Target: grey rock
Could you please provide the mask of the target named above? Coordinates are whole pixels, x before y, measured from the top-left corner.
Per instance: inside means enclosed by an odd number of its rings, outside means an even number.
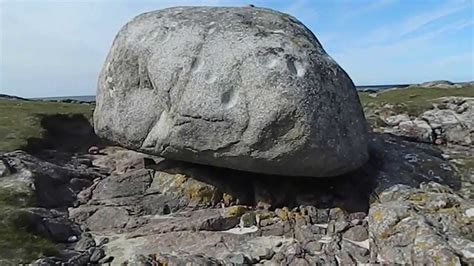
[[[0,177],[6,176],[10,174],[10,171],[8,165],[4,162],[2,161],[4,160],[0,160]]]
[[[73,167],[66,165],[64,166],[45,161],[35,157],[23,151],[16,151],[7,153],[0,154],[0,160],[8,167],[10,174],[5,180],[11,180],[17,183],[22,183],[29,187],[34,188],[35,205],[39,207],[51,208],[55,208],[72,206],[76,199],[76,196],[80,189],[89,184],[91,180],[102,175],[91,169],[87,169]],[[77,182],[77,180],[86,180],[83,182]],[[74,180],[73,185],[69,181]]]
[[[100,265],[107,264],[111,263],[114,259],[114,257],[112,256],[107,256],[103,258],[98,262]]]
[[[383,119],[385,123],[389,126],[397,126],[401,123],[403,122],[410,121],[410,117],[406,114],[399,114],[395,115],[389,116]]]
[[[437,80],[433,81],[430,81],[415,85],[416,86],[422,87],[425,88],[456,88],[460,87],[459,85],[447,80]]]
[[[451,163],[442,157],[442,151],[432,145],[408,141],[396,136],[388,134],[374,134],[370,143],[371,151],[371,155],[374,159],[373,163],[377,165],[376,184],[373,195],[377,195],[394,186],[401,184],[416,188],[423,182],[427,183],[433,181],[446,185],[454,189],[459,189],[461,185],[460,178]]]
[[[68,242],[69,238],[73,235],[77,235],[79,233],[79,229],[77,225],[73,224],[68,218],[67,212],[50,209],[30,207],[22,209],[22,222],[34,233],[50,239],[56,242]]]
[[[113,175],[101,181],[96,187],[93,192],[92,199],[96,201],[101,200],[114,198],[118,198],[130,196],[142,196],[150,185],[152,181],[152,175],[150,171],[145,169],[141,169],[132,171],[119,175]]]
[[[232,264],[233,265],[242,265],[251,264],[251,260],[243,254],[227,254],[229,255],[225,255],[223,259],[224,261]]]
[[[368,239],[368,232],[366,227],[359,225],[358,225],[348,229],[345,233],[344,231],[343,237],[351,240],[358,241],[363,241],[367,239]]]
[[[74,248],[75,250],[80,251],[86,251],[90,249],[91,248],[96,246],[96,242],[95,241],[90,234],[82,234],[81,238],[79,240],[76,244]]]
[[[398,128],[395,134],[402,136],[422,142],[432,143],[434,140],[433,130],[427,122],[419,119],[404,121],[398,124]]]
[[[365,248],[352,243],[348,241],[343,241],[342,244],[342,250],[346,252],[358,263],[368,263],[369,261],[369,257],[370,253],[368,249]]]
[[[90,229],[95,231],[99,231],[107,229],[119,229],[124,228],[130,220],[130,217],[127,210],[125,208],[117,207],[104,207],[106,206],[100,208],[95,212],[86,220],[85,225],[89,227]]]
[[[329,219],[335,221],[342,221],[346,220],[347,216],[345,212],[345,211],[340,208],[336,207],[329,210]]]
[[[346,73],[324,50],[313,34],[301,23],[291,16],[267,9],[257,8],[179,7],[144,13],[136,17],[119,31],[99,77],[94,123],[97,134],[129,148],[173,159],[260,173],[313,177],[338,175],[358,168],[367,161],[367,132],[364,115],[354,85]]]
[[[450,243],[449,239],[456,239],[457,243],[470,243],[466,237],[472,236],[473,230],[465,216],[465,210],[472,208],[473,203],[453,193],[451,188],[432,182],[421,184],[419,188],[412,188],[408,186],[399,185],[388,189],[380,194],[378,203],[373,204],[370,209],[368,219],[369,233],[374,242],[374,248],[381,259],[385,263],[442,264],[452,263],[458,266],[463,258],[467,262],[468,259],[454,242]]]
[[[83,252],[83,253],[77,255],[71,258],[67,261],[67,264],[74,265],[87,265],[90,261],[90,257],[91,257],[90,253],[87,252]]]
[[[244,214],[240,217],[240,224],[238,224],[242,227],[250,227],[256,225],[257,225],[257,221],[255,212],[248,212]]]
[[[89,250],[90,256],[90,262],[94,263],[98,263],[100,260],[106,256],[104,250],[101,248],[92,248]]]

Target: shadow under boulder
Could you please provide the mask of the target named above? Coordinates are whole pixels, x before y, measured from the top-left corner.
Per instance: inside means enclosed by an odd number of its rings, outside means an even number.
[[[29,138],[24,150],[32,154],[39,155],[44,154],[44,150],[53,150],[56,152],[66,152],[70,153],[79,152],[87,152],[89,147],[104,144],[106,143],[95,135],[93,127],[90,120],[82,114],[56,114],[52,115],[40,115],[40,123],[44,131],[42,138]]]

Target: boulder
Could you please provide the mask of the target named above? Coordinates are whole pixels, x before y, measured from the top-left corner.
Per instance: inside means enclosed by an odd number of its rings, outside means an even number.
[[[398,128],[396,128],[395,132],[397,135],[423,142],[432,143],[434,139],[433,131],[429,124],[425,121],[420,119],[416,119],[411,121],[410,120],[399,123]]]
[[[358,168],[368,160],[366,121],[353,83],[345,72],[324,50],[311,31],[300,22],[289,15],[263,8],[178,7],[145,13],[138,16],[121,29],[115,39],[99,77],[94,121],[96,133],[125,147],[172,159],[253,172],[294,176],[335,176]]]
[[[447,97],[442,99],[442,103],[438,108],[426,111],[421,116],[422,119],[426,120],[433,129],[438,129],[442,132],[442,136],[447,142],[461,145],[470,146],[474,141],[474,118],[474,98],[468,97]]]

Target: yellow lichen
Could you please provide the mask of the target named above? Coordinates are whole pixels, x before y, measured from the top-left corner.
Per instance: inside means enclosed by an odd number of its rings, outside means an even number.
[[[218,195],[217,189],[213,187],[197,183],[191,185],[186,189],[186,193],[189,198],[193,201],[197,203],[205,204],[206,205],[210,205],[216,203]]]
[[[379,210],[377,210],[373,215],[373,217],[376,222],[380,222],[383,221],[384,217],[383,212]]]
[[[182,187],[187,180],[187,177],[184,175],[180,174],[176,174],[175,177],[174,183],[175,187]]]
[[[234,206],[228,207],[226,210],[226,216],[234,217],[238,217],[241,216],[246,213],[249,209],[247,206],[240,205],[236,205]]]
[[[261,221],[264,220],[274,217],[273,213],[269,211],[265,210],[258,210],[257,213],[259,216]]]
[[[290,219],[291,217],[290,210],[286,207],[284,207],[281,209],[276,213],[279,218],[284,221],[286,221]]]
[[[427,198],[427,195],[423,193],[416,193],[418,194],[413,194],[409,196],[408,200],[417,202],[418,203],[422,203],[426,202]]]
[[[223,193],[223,196],[222,196],[224,204],[227,206],[228,206],[234,202],[235,201],[234,197],[230,194],[226,193]]]
[[[431,245],[426,242],[418,242],[414,245],[419,249],[424,250],[428,250],[432,248],[432,245]]]

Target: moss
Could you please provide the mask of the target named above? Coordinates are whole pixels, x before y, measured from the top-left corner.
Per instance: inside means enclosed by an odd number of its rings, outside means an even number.
[[[42,138],[44,131],[40,124],[40,115],[57,114],[84,114],[87,118],[91,119],[93,111],[93,105],[49,102],[35,101],[20,101],[4,100],[0,99],[0,151],[10,151],[20,149],[25,146],[29,138]]]

